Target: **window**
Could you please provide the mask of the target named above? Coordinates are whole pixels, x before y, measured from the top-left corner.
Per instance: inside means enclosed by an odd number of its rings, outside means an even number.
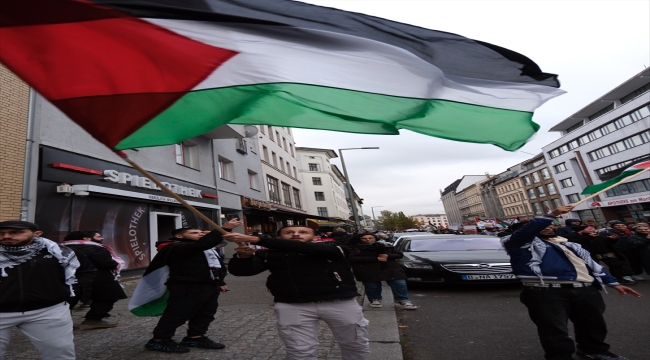
[[[175,144],[175,153],[176,163],[182,165],[195,169],[199,169],[199,153],[198,148],[195,144],[188,142],[184,142],[179,144]]]
[[[625,139],[609,145],[588,153],[587,154],[591,161],[594,161],[628,149],[636,147],[646,143],[650,142],[650,131],[645,131],[641,133],[636,134]]]
[[[646,192],[650,191],[650,179],[645,179],[643,180],[635,181],[627,183],[621,184],[607,191],[606,193],[608,197],[615,196],[624,195],[633,193],[637,193]]]
[[[280,142],[280,138],[281,139],[280,135],[278,131],[275,131],[275,136],[279,145],[280,145],[281,148],[282,146]]]
[[[567,169],[566,164],[563,162],[559,164],[554,166],[554,169],[556,173],[560,173],[566,171]]]
[[[286,150],[284,151],[288,151],[287,143],[286,138],[283,137],[282,139],[283,147]]]
[[[612,103],[610,104],[604,108],[596,112],[590,116],[588,117],[589,121],[593,120],[614,109],[614,104]]]
[[[552,209],[550,207],[550,203],[547,201],[542,201],[541,203],[544,214],[546,214],[550,213]]]
[[[318,216],[324,217],[328,217],[328,212],[327,207],[317,207]]]
[[[295,166],[293,166],[293,173],[295,178],[297,178],[297,170]]]
[[[279,157],[279,160],[282,172],[286,172],[285,168],[285,164],[283,158],[281,157]]]
[[[313,185],[322,185],[322,182],[320,177],[312,177],[312,181]]]
[[[545,169],[541,169],[540,172],[542,174],[542,178],[546,180],[551,178],[551,176],[548,170],[549,169],[543,168]]]
[[[566,196],[569,203],[571,204],[579,201],[580,199],[580,197],[578,193],[573,193],[575,194],[570,194]]]
[[[283,182],[281,183],[282,191],[282,195],[284,199],[284,205],[291,207],[292,206],[291,197],[291,189],[290,185]]]
[[[544,187],[540,186],[538,188],[537,186],[537,191],[540,197],[542,197],[546,196],[546,194],[544,190]]]
[[[268,126],[268,135],[270,140],[275,141],[274,138],[272,128],[271,126]]]
[[[535,213],[535,214],[540,215],[542,214],[542,210],[540,205],[537,203],[532,203],[533,209]]]
[[[568,133],[572,132],[577,129],[583,125],[583,121],[581,119],[579,122],[566,129],[567,134]]]
[[[525,185],[531,185],[531,182],[529,177],[528,176],[524,176],[523,179]]]
[[[566,188],[569,187],[574,186],[574,184],[572,180],[572,178],[568,178],[560,180],[560,185],[561,183],[562,188]]]
[[[293,195],[295,204],[295,208],[300,209],[302,208],[301,203],[300,190],[296,188],[293,188]]]
[[[314,163],[310,163],[308,164],[309,168],[309,171],[319,171],[318,168],[318,164]]]
[[[254,190],[259,190],[259,184],[258,175],[257,173],[250,170],[248,170],[248,174],[249,184],[250,188]]]
[[[289,145],[291,156],[295,158],[295,156],[294,149],[292,144],[289,144]]]
[[[264,161],[269,162],[268,148],[265,146],[263,146],[263,157]]]
[[[535,193],[533,189],[528,189],[528,195],[530,199],[535,199],[536,197]]]
[[[555,195],[557,192],[555,187],[554,184],[550,183],[548,184],[546,184],[546,188],[547,188],[549,196],[550,195]]]
[[[269,192],[269,200],[274,203],[278,203],[279,204],[281,200],[280,197],[278,185],[278,181],[277,179],[270,176],[267,176],[268,194]]]
[[[560,206],[562,206],[562,204],[560,200],[561,199],[556,198],[554,199],[552,199],[552,201],[555,209],[556,208]]]
[[[624,96],[620,99],[622,104],[624,104],[630,101],[644,93],[650,91],[650,84],[646,84],[632,92],[627,95]]]
[[[233,182],[235,181],[234,170],[234,163],[231,161],[225,158],[220,157],[218,158],[219,172],[219,177],[222,179]]]
[[[540,182],[540,178],[537,172],[534,172],[530,175],[532,175],[533,181],[535,183]]]
[[[325,199],[324,192],[315,192],[315,200],[318,201],[325,201]]]
[[[273,166],[277,168],[277,160],[276,153],[274,152],[272,152],[272,162]]]

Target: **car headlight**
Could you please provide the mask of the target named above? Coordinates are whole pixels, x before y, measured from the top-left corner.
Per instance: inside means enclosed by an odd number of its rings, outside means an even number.
[[[433,268],[430,264],[418,262],[402,262],[402,263],[405,267],[419,269],[433,269]]]

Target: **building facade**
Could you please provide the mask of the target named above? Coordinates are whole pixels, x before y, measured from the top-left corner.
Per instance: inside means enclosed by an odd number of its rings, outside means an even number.
[[[419,223],[422,227],[426,227],[432,225],[439,227],[444,227],[449,226],[449,222],[446,214],[419,214],[410,216],[413,220]]]
[[[456,190],[462,179],[458,179],[443,190],[441,188],[440,193],[441,197],[440,199],[442,203],[449,220],[450,224],[455,225],[459,225],[462,223],[462,219],[458,202],[456,198]]]
[[[530,208],[535,216],[539,216],[548,213],[559,206],[564,205],[551,172],[542,154],[540,154],[522,163],[522,172],[518,175],[524,186],[524,191],[528,198],[528,203]]]
[[[580,194],[586,186],[603,182],[611,174],[647,157],[650,151],[650,69],[645,69],[552,127],[550,131],[556,131],[562,134],[561,138],[543,147],[543,153],[557,183],[564,203],[569,204],[575,203],[586,196]],[[584,221],[602,223],[612,220],[624,220],[629,221],[650,219],[650,177],[647,173],[612,190],[576,207],[570,216],[579,218]]]
[[[28,201],[23,186],[23,177],[33,169],[25,168],[26,160],[30,155],[31,147],[29,129],[30,131],[30,87],[0,63],[0,127],[4,139],[0,143],[0,172],[3,185],[0,189],[0,221],[21,219],[27,220]]]
[[[488,179],[488,175],[465,175],[441,191],[441,200],[451,225],[459,225],[464,223],[473,222],[475,217],[472,211],[485,215],[485,213],[480,195],[480,190],[475,187],[476,182]]]
[[[350,211],[347,205],[346,197],[344,187],[344,177],[336,166],[331,164],[330,159],[338,157],[335,151],[330,149],[322,149],[302,147],[296,148],[298,157],[298,173],[303,186],[305,197],[305,208],[309,214],[316,215],[327,218],[332,218],[342,220],[347,220],[350,216]]]
[[[505,215],[499,199],[495,184],[496,177],[493,176],[476,184],[480,187],[480,194],[485,211],[486,217],[488,219],[503,219]]]
[[[531,218],[533,216],[530,207],[526,193],[521,178],[518,177],[522,170],[521,163],[510,168],[505,172],[498,175],[494,182],[495,189],[504,212],[504,217],[509,220],[518,218],[523,219]]]

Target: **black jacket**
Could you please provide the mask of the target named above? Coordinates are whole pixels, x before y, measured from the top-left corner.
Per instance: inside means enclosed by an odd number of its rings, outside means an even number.
[[[115,270],[118,264],[112,258],[110,252],[101,246],[91,245],[65,245],[77,253],[82,253],[94,265],[97,270],[95,278],[93,282],[91,299],[110,301],[127,298],[123,289],[115,277]]]
[[[399,264],[394,260],[403,258],[403,253],[396,250],[391,246],[385,246],[380,243],[374,243],[370,245],[356,245],[351,247],[350,252],[350,259],[355,278],[359,281],[383,281],[401,279],[407,279],[406,274]],[[377,259],[379,254],[388,254],[388,261],[382,263]]]
[[[59,261],[55,258],[44,248],[36,255],[27,261],[11,268],[6,268],[7,277],[0,277],[0,312],[21,312],[40,309],[62,303],[70,297],[70,287],[65,284],[65,277],[64,270]]]
[[[268,250],[258,250],[253,257],[243,259],[236,257],[232,258],[229,263],[229,270],[233,275],[242,276],[252,276],[267,270],[271,271],[266,284],[273,295],[275,302],[292,303],[302,303],[318,301],[351,298],[359,295],[357,290],[348,259],[349,250],[346,246],[329,243],[306,243],[294,240],[272,239],[263,238],[256,244],[270,249]]]
[[[213,273],[215,279],[212,278],[211,273],[204,251],[216,246],[222,241],[221,236],[217,231],[213,231],[196,241],[174,238],[166,242],[160,242],[156,245],[160,252],[155,257],[169,266],[170,270],[168,283],[217,283],[221,286],[227,285],[223,280],[227,272],[226,267],[221,256],[219,259],[221,266],[219,270]]]

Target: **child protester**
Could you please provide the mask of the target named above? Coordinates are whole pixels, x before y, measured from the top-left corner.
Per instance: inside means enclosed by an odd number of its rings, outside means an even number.
[[[398,309],[414,310],[418,308],[410,302],[407,289],[405,273],[396,260],[402,258],[403,254],[395,249],[391,244],[378,240],[373,234],[359,234],[350,239],[350,258],[354,275],[357,280],[363,283],[366,295],[370,302],[369,307],[378,308],[382,307],[382,281],[386,281],[391,288],[395,301],[394,306]]]

